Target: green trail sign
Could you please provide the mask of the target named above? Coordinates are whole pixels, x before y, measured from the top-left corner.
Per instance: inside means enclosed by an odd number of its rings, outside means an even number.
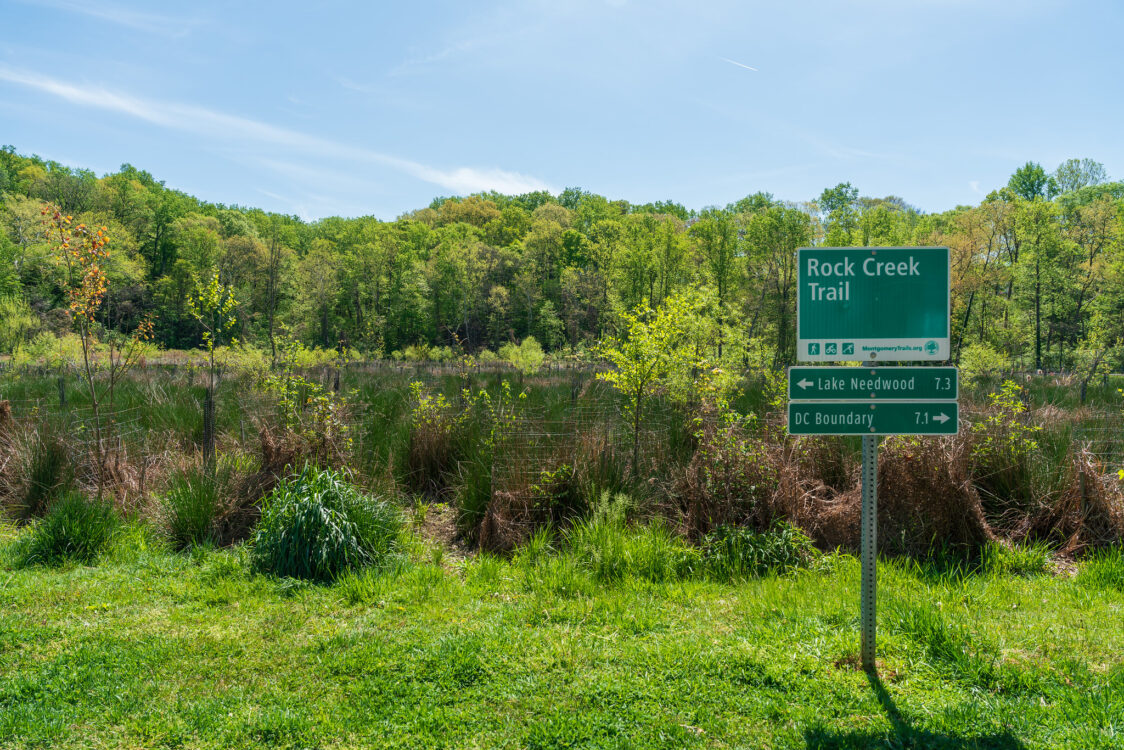
[[[789,367],[789,399],[796,400],[949,400],[958,398],[958,371],[954,367]]]
[[[958,405],[955,401],[883,402],[802,402],[790,401],[788,405],[788,430],[791,435],[955,435],[959,430]]]
[[[797,252],[797,360],[802,361],[944,361],[950,357],[950,257],[948,247],[860,247],[856,248],[800,248]]]

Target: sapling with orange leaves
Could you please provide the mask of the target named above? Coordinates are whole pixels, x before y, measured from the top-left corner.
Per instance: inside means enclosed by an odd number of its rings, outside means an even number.
[[[65,270],[64,288],[68,299],[67,312],[80,337],[82,352],[82,375],[88,390],[93,414],[95,474],[99,499],[103,494],[108,432],[113,422],[103,423],[103,405],[107,394],[112,402],[113,388],[123,375],[137,363],[144,350],[144,343],[152,338],[153,324],[151,317],[144,319],[132,334],[121,344],[116,337],[109,336],[108,358],[103,387],[98,387],[99,358],[97,333],[100,327],[97,318],[108,292],[108,279],[104,268],[109,258],[109,233],[107,227],[82,223],[74,224],[73,216],[63,213],[56,205],[44,204],[41,213],[48,245],[58,262]]]

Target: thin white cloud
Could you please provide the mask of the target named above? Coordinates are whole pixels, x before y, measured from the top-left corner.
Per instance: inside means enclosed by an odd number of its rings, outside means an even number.
[[[187,104],[146,100],[104,89],[78,86],[42,75],[0,66],[0,80],[42,91],[72,103],[120,113],[166,128],[184,131],[216,139],[248,141],[257,144],[272,144],[316,156],[385,166],[420,180],[457,193],[468,193],[495,190],[506,193],[521,193],[542,190],[557,192],[538,178],[496,168],[461,167],[442,169],[364,148],[346,145],[316,136],[258,121]]]
[[[979,180],[969,180],[969,186],[972,191],[977,194],[982,195],[983,191],[981,190]]]
[[[756,72],[760,72],[757,68],[723,57],[719,58],[719,59],[730,64]]]
[[[148,12],[142,12],[103,3],[82,2],[77,0],[15,0],[21,3],[89,16],[93,18],[147,33],[173,37],[187,36],[193,29],[204,24],[203,19],[178,17]]]
[[[343,88],[365,94],[371,94],[378,93],[380,88],[372,85],[359,83],[345,77],[337,77],[336,81]]]

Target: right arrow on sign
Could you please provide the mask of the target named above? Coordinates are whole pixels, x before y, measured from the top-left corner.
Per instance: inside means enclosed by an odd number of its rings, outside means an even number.
[[[939,423],[943,424],[951,418],[947,415],[942,413],[933,417],[934,421],[941,422]]]

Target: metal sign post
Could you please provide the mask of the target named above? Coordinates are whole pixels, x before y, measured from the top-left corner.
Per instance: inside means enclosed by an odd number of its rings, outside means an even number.
[[[861,600],[860,608],[861,634],[861,663],[864,670],[872,673],[875,669],[876,617],[876,568],[878,435],[864,435],[862,443],[862,495],[861,518]]]

